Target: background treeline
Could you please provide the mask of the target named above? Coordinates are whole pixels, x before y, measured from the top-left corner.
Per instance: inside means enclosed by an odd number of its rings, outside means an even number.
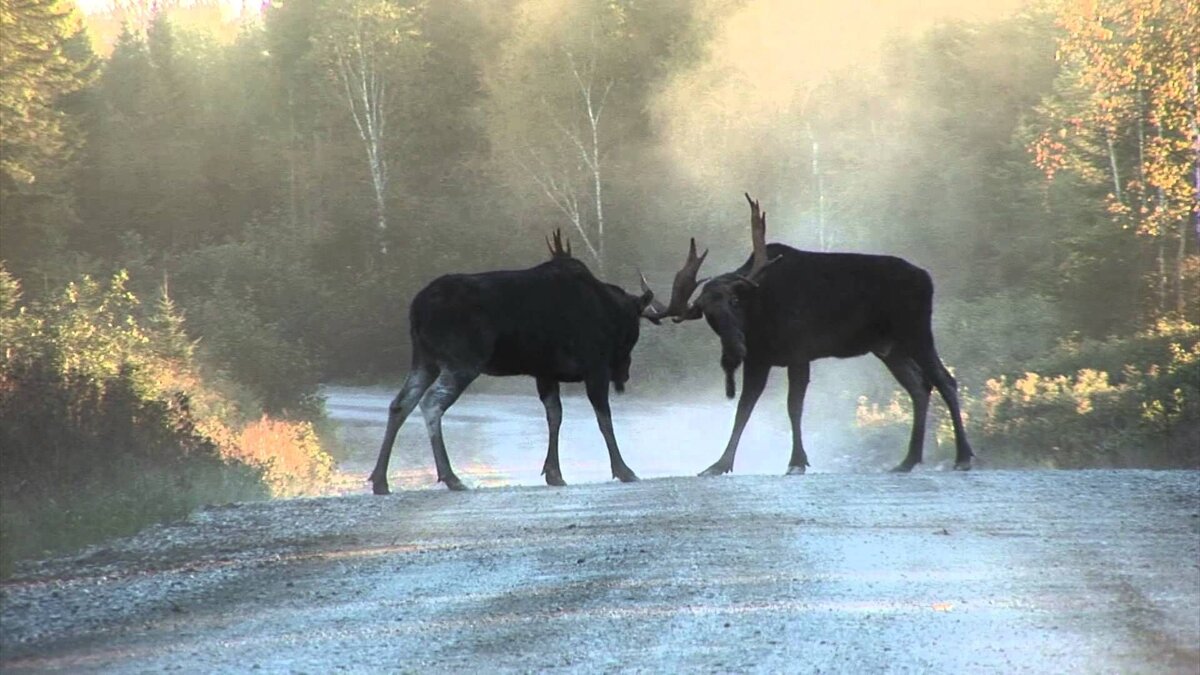
[[[319,414],[318,382],[399,378],[408,364],[407,299],[441,272],[524,267],[544,259],[542,236],[560,226],[571,235],[577,255],[608,280],[632,288],[639,268],[664,292],[691,235],[713,249],[708,271],[732,269],[747,252],[743,189],[761,199],[772,215],[772,238],[806,248],[890,252],[929,268],[937,283],[937,328],[942,352],[971,396],[979,449],[1056,458],[1062,445],[1045,434],[1078,432],[1060,464],[1112,463],[1111,453],[1090,450],[1118,443],[1088,406],[1071,407],[1080,381],[1121,391],[1104,417],[1149,438],[1195,439],[1200,397],[1195,353],[1200,319],[1200,258],[1197,254],[1197,64],[1200,60],[1200,10],[1194,0],[998,3],[988,15],[953,16],[960,3],[794,3],[787,0],[285,0],[233,18],[223,3],[119,0],[85,17],[64,0],[0,0],[0,222],[4,261],[30,303],[50,303],[83,272],[102,279],[126,269],[128,292],[156,298],[164,281],[205,366],[236,380],[268,415],[304,420]],[[718,387],[708,332],[672,326],[645,331],[635,364],[643,389],[687,379]],[[826,385],[841,414],[821,415],[829,425],[873,424],[883,434],[893,383],[869,363]],[[1173,440],[1153,462],[1196,464],[1195,443]],[[1137,447],[1121,462],[1139,464]]]

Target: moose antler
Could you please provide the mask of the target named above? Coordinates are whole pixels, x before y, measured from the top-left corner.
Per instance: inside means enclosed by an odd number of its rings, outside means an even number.
[[[667,307],[655,296],[646,279],[644,274],[639,270],[640,285],[643,293],[651,293],[652,297],[649,305],[647,308],[647,315],[656,318],[661,318],[666,316]]]
[[[745,279],[756,286],[757,280],[764,270],[779,258],[769,259],[766,249],[765,234],[767,213],[760,208],[760,203],[750,197],[748,193],[744,193],[751,210],[751,233],[753,252],[753,259],[750,271],[745,275]]]
[[[648,310],[654,312],[653,318],[660,319],[673,316],[676,322],[683,321],[685,315],[689,309],[689,301],[699,282],[696,278],[698,271],[708,254],[707,248],[703,254],[697,255],[697,249],[695,239],[691,237],[689,249],[684,265],[675,275],[670,300],[667,306],[663,307],[661,302],[654,301]],[[643,274],[641,281],[644,292],[650,290]]]
[[[572,257],[572,252],[569,240],[567,238],[564,249],[564,240],[562,236],[561,229],[556,229],[553,233],[553,245],[550,238],[546,236],[546,243],[549,251],[552,258],[567,257]]]

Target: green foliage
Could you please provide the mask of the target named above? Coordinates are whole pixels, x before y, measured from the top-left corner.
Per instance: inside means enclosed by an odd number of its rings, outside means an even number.
[[[243,425],[238,410],[202,380],[183,328],[183,318],[164,289],[156,306],[148,312],[127,288],[128,277],[121,271],[104,286],[85,276],[52,300],[34,305],[23,304],[18,282],[0,266],[0,324],[6,341],[0,360],[0,461],[6,470],[0,475],[2,567],[14,559],[130,532],[152,521],[182,515],[201,503],[315,492],[329,484],[331,461],[318,445],[310,425],[264,419]]]
[[[0,183],[8,189],[37,182],[58,163],[64,150],[70,146],[69,132],[64,127],[64,114],[58,106],[60,98],[84,85],[92,57],[79,12],[72,2],[61,0],[4,0],[0,5],[0,157]]]
[[[1195,442],[1200,432],[1200,327],[1184,322],[1163,322],[1130,338],[1064,342],[1032,370],[988,379],[978,396],[964,390],[960,396],[973,441],[989,466],[1043,466],[1069,468],[1143,466],[1200,467],[1200,449]],[[898,393],[882,406],[865,398],[859,401],[858,426],[869,430],[876,439],[896,443],[907,429],[912,415],[907,398]],[[944,415],[938,415],[938,444],[951,448],[952,432]]]
[[[47,252],[62,255],[70,225],[76,222],[71,174],[76,164],[76,151],[83,140],[78,130],[78,90],[86,86],[93,74],[95,62],[76,3],[63,0],[0,0],[0,231],[0,258],[19,274],[50,273],[56,265],[47,264]]]
[[[205,361],[245,385],[269,413],[312,419],[319,415],[320,403],[315,396],[319,371],[313,355],[314,345],[324,347],[323,339],[335,328],[320,320],[330,309],[323,304],[328,293],[295,261],[310,257],[316,241],[293,231],[277,219],[267,219],[248,227],[245,240],[199,248],[172,265],[176,271],[172,284],[188,293],[182,301]]]
[[[248,383],[251,389],[262,401],[265,408],[271,412],[313,416],[321,405],[315,398],[315,375],[302,347],[283,340],[275,328],[267,323],[245,303],[226,293],[219,293],[200,304],[194,311],[197,320],[210,326],[201,344],[206,359],[228,374]]]
[[[937,303],[934,318],[934,332],[943,360],[956,366],[957,377],[966,382],[981,382],[995,373],[1012,372],[1038,360],[1055,347],[1065,330],[1060,304],[1047,296],[1007,292],[1002,292],[972,300],[945,299]]]

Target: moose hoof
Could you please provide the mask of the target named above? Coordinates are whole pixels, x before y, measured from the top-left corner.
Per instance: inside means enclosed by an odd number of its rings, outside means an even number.
[[[567,486],[559,471],[555,470],[556,471],[544,471],[545,480],[546,484],[550,486],[560,487]]]
[[[468,488],[455,476],[451,476],[440,480],[447,486],[447,488],[452,491],[466,491]]]
[[[785,475],[804,475],[806,472],[806,466],[789,466],[787,470]]]
[[[954,466],[954,470],[959,471],[969,471],[972,467],[972,463],[970,457],[968,459],[956,462]]]
[[[722,475],[731,471],[732,467],[718,462],[703,471],[697,475],[704,477],[710,477]]]
[[[906,462],[898,465],[889,471],[892,473],[910,473],[914,465]]]
[[[368,480],[372,483],[372,492],[376,495],[386,495],[390,494],[389,486],[386,479],[376,479],[373,474]]]
[[[627,468],[616,470],[614,470],[613,477],[625,483],[634,482],[639,480],[633,471]]]

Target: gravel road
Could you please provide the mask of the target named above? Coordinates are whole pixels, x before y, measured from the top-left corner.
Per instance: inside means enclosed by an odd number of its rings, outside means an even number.
[[[569,488],[537,486],[542,434],[517,469],[471,446],[447,424],[451,457],[475,485],[506,484],[457,494],[424,485],[376,498],[360,483],[344,496],[206,508],[188,519],[70,557],[26,565],[0,586],[0,670],[7,672],[448,672],[573,670],[591,672],[1200,672],[1200,472],[1092,471],[975,471],[967,474],[920,468],[912,475],[841,471],[803,476],[654,477],[632,442],[626,460],[647,479],[633,485],[604,482],[580,466],[565,424],[563,466]],[[723,438],[710,438],[696,466],[702,469]],[[430,463],[425,445],[419,454],[409,445],[412,466]],[[618,436],[638,423],[618,416]]]

